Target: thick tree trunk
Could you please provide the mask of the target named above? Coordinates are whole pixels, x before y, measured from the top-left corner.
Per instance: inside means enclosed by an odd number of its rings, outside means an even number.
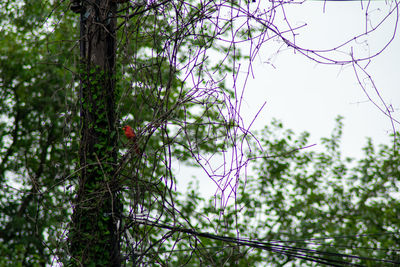
[[[81,14],[81,58],[82,62],[80,71],[81,79],[80,101],[81,107],[81,135],[79,157],[80,165],[78,169],[80,175],[69,238],[71,261],[72,265],[95,266],[120,266],[120,242],[118,230],[118,225],[121,217],[122,207],[119,195],[119,188],[115,173],[115,164],[117,160],[117,143],[115,105],[115,90],[114,86],[116,45],[115,34],[116,18],[115,20],[116,3],[109,0],[90,0],[83,3],[79,10]]]

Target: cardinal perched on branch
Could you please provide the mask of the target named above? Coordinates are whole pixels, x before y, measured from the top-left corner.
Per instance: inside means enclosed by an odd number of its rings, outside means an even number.
[[[138,146],[137,141],[136,135],[132,128],[128,125],[127,125],[122,128],[124,131],[126,137],[133,142],[133,148],[136,154],[140,155],[140,150]]]

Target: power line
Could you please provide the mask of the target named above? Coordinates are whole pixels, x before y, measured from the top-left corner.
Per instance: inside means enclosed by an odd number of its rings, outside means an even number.
[[[394,235],[394,233],[370,234],[349,236],[351,235],[343,236],[329,237],[304,240],[286,241],[273,240],[266,242],[265,241],[251,240],[240,238],[236,238],[200,232],[190,229],[180,227],[176,227],[147,220],[141,219],[133,222],[137,224],[142,224],[165,229],[175,232],[186,233],[195,236],[216,240],[228,243],[233,243],[237,245],[250,247],[284,255],[295,258],[314,262],[324,264],[330,266],[363,266],[363,265],[352,263],[351,260],[359,260],[370,261],[380,263],[400,264],[400,261],[380,259],[369,257],[323,251],[319,250],[286,245],[278,244],[281,243],[292,243],[309,244],[304,241],[311,241],[327,239],[344,238],[379,235]],[[392,250],[388,249],[387,251],[400,251],[398,250]],[[215,248],[214,246],[207,249]]]

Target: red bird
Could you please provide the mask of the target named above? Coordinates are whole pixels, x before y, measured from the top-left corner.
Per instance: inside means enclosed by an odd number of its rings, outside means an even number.
[[[136,135],[132,128],[128,125],[127,125],[122,128],[124,131],[125,135],[128,139],[133,141],[133,147],[136,154],[140,154],[140,150],[136,141]]]
[[[133,139],[137,136],[136,135],[133,130],[129,125],[127,125],[123,127],[124,132],[126,137],[129,139]]]

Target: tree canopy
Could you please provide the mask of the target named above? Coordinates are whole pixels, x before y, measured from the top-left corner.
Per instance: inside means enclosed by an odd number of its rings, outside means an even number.
[[[262,130],[259,142],[252,145],[262,147],[264,152],[250,155],[258,159],[254,167],[254,175],[248,176],[246,180],[241,180],[235,203],[224,210],[224,221],[218,220],[218,212],[211,201],[195,213],[203,215],[198,217],[199,229],[217,229],[227,235],[254,242],[261,247],[240,246],[238,243],[231,247],[231,251],[222,256],[222,250],[207,251],[223,262],[230,262],[232,266],[248,264],[254,267],[267,262],[276,266],[300,266],[313,266],[318,263],[336,266],[352,265],[359,266],[391,266],[399,263],[399,228],[397,211],[399,207],[399,167],[398,138],[395,144],[374,146],[371,139],[367,139],[363,152],[363,156],[358,159],[342,157],[340,143],[342,137],[343,117],[337,117],[337,124],[330,137],[320,139],[324,149],[318,153],[307,147],[310,133],[295,134],[292,130],[285,129],[282,123],[276,120]],[[216,242],[210,247],[221,245]],[[199,199],[191,195],[189,199]],[[197,195],[193,189],[192,194]]]

